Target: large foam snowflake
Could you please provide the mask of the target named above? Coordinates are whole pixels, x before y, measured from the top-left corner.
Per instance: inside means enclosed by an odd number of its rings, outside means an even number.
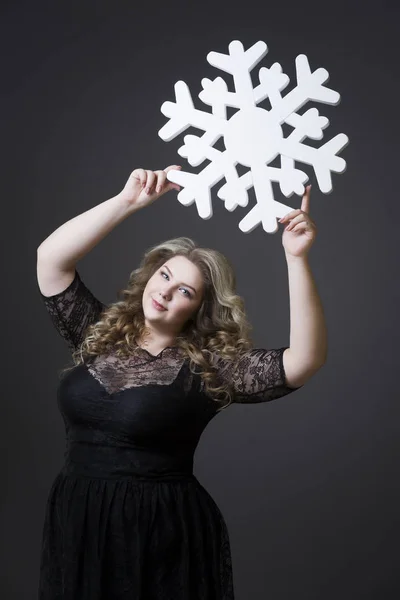
[[[311,72],[307,57],[303,54],[296,57],[297,86],[282,98],[281,91],[289,84],[289,77],[283,73],[280,63],[275,63],[269,68],[262,67],[259,71],[259,85],[253,87],[250,72],[268,51],[267,45],[260,40],[245,52],[241,41],[232,41],[229,45],[229,55],[210,51],[207,57],[208,63],[234,76],[235,92],[230,92],[221,76],[213,80],[203,78],[199,99],[212,108],[212,114],[195,108],[187,84],[180,80],[175,85],[176,102],[164,102],[160,110],[170,120],[157,132],[163,141],[169,141],[192,125],[206,132],[202,136],[186,135],[178,153],[195,167],[207,160],[211,161],[200,173],[194,174],[182,171],[170,171],[167,179],[182,186],[177,199],[187,207],[195,201],[200,218],[207,219],[212,216],[211,187],[225,177],[226,182],[218,191],[217,196],[225,202],[226,210],[233,211],[238,205],[244,207],[248,204],[248,189],[253,185],[257,202],[239,223],[241,231],[249,233],[260,223],[266,232],[275,233],[278,228],[277,220],[294,209],[274,199],[272,182],[279,182],[280,189],[287,198],[294,193],[302,195],[309,175],[295,167],[295,161],[312,165],[320,189],[324,194],[332,191],[331,172],[342,173],[346,167],[345,160],[336,155],[348,144],[348,136],[340,133],[317,149],[301,142],[306,138],[321,140],[329,120],[312,107],[301,115],[296,112],[309,100],[335,105],[340,102],[340,94],[322,85],[329,80],[329,74],[323,67]],[[290,125],[294,130],[284,138],[282,123]],[[239,177],[236,167],[238,163],[250,169]],[[223,136],[225,151],[212,147]],[[239,109],[227,120],[227,105]],[[270,110],[256,105],[267,98],[270,103]],[[280,167],[268,165],[280,155]]]

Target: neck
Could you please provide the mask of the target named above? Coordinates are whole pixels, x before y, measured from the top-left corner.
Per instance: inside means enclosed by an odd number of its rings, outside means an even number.
[[[148,350],[154,353],[156,353],[162,350],[167,347],[170,347],[174,345],[174,338],[170,337],[162,337],[148,334],[147,336],[142,336],[142,338],[135,340],[138,345],[139,346]]]

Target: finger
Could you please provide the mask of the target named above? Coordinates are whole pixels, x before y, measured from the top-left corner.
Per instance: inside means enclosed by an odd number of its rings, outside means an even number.
[[[291,230],[298,224],[302,222],[305,222],[306,220],[303,214],[304,213],[302,213],[291,220],[289,224],[287,225],[286,230]]]
[[[177,170],[179,171],[183,168],[179,165],[171,165],[164,170],[165,173],[167,173],[172,170]],[[181,187],[177,184],[172,182],[169,182],[168,187],[168,191],[173,190],[171,189],[176,189],[177,191],[181,191]]]
[[[164,169],[165,173],[167,173],[171,170],[180,170],[183,168],[179,165],[172,165]]]
[[[144,187],[146,180],[147,177],[146,172],[144,169],[137,169],[133,172],[135,173],[134,176],[135,179],[139,180],[141,188],[142,187]]]
[[[305,192],[302,198],[301,210],[304,212],[309,213],[310,209],[310,201],[311,185],[307,185],[305,189]]]
[[[146,194],[150,195],[152,191],[157,178],[155,173],[154,172],[150,170],[146,170],[147,175],[146,188]]]
[[[291,220],[293,218],[301,213],[301,211],[300,209],[296,209],[296,210],[290,212],[280,219],[279,218],[279,222],[283,222]]]
[[[165,189],[165,191],[169,191],[173,189],[177,189],[175,190],[179,191],[181,190],[181,188],[178,184],[171,182],[168,181],[168,183]]]
[[[164,187],[166,179],[166,173],[163,171],[157,171],[156,174],[157,174],[156,193],[160,193]]]
[[[295,232],[308,229],[309,228],[308,224],[309,225],[306,221],[299,223],[290,231]]]

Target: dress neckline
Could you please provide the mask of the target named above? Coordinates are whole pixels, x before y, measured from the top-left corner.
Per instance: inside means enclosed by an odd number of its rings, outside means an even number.
[[[158,354],[153,354],[148,350],[145,348],[144,348],[135,342],[137,347],[143,352],[150,356],[150,357],[155,358],[161,357],[162,354],[167,350],[172,350],[178,348],[175,346],[167,346],[161,350]]]

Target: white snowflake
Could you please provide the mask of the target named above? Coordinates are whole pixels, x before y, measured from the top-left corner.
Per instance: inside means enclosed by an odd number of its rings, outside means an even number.
[[[309,175],[295,167],[295,161],[312,165],[320,189],[324,194],[332,191],[331,171],[341,173],[346,169],[346,161],[336,155],[350,142],[345,134],[339,134],[317,149],[302,143],[305,138],[320,140],[330,120],[320,115],[315,107],[301,114],[295,113],[309,100],[335,105],[340,102],[340,94],[321,85],[329,80],[329,73],[322,67],[312,73],[307,58],[304,54],[296,57],[297,86],[282,98],[281,91],[289,84],[289,77],[283,73],[280,63],[275,63],[269,68],[262,67],[259,71],[259,85],[253,88],[250,73],[253,68],[268,52],[267,45],[260,40],[245,52],[241,42],[236,40],[229,43],[229,55],[210,51],[206,59],[210,64],[233,76],[236,92],[230,92],[221,76],[213,80],[203,78],[199,99],[212,108],[212,114],[195,108],[186,82],[179,81],[174,85],[176,102],[164,102],[160,110],[170,120],[157,132],[163,141],[169,141],[192,125],[206,132],[202,136],[186,135],[178,153],[196,167],[208,159],[210,163],[198,174],[181,171],[169,171],[168,180],[182,186],[177,199],[187,207],[195,201],[199,216],[204,219],[212,218],[211,187],[225,177],[226,181],[216,195],[225,202],[226,210],[232,211],[238,206],[246,207],[249,201],[247,190],[254,185],[256,204],[239,223],[240,230],[248,234],[260,223],[266,232],[275,233],[278,229],[277,219],[294,209],[273,199],[272,181],[279,182],[280,189],[287,198],[294,193],[302,195]],[[285,122],[294,130],[285,139],[281,126]],[[220,151],[212,146],[223,136],[225,151]],[[256,105],[267,98],[271,104],[270,111]],[[250,169],[239,177],[236,167],[238,163]],[[267,166],[280,154],[280,168]],[[227,120],[227,105],[239,109]]]

